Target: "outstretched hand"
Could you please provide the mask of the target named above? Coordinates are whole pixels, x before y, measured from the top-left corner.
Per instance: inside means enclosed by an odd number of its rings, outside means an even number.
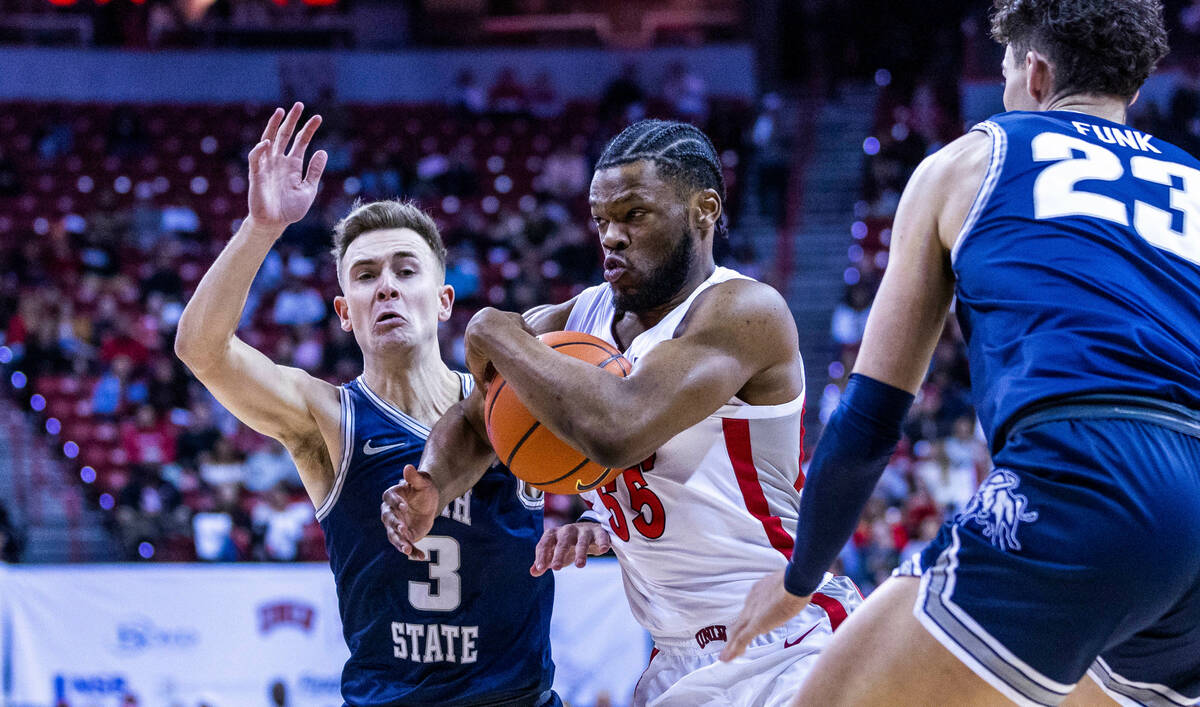
[[[612,547],[609,534],[600,524],[592,522],[578,522],[546,530],[536,546],[534,563],[529,572],[534,576],[540,576],[548,569],[560,570],[570,564],[580,567],[584,567],[588,555],[602,555]]]
[[[381,520],[387,531],[387,536],[392,545],[411,559],[426,560],[425,552],[416,547],[416,543],[427,535],[441,510],[440,492],[428,475],[419,471],[411,464],[404,467],[404,479],[384,492],[381,507]]]
[[[288,144],[291,140],[303,110],[303,104],[298,102],[285,115],[282,108],[277,108],[270,118],[260,141],[249,153],[249,187],[248,191],[249,213],[256,223],[281,229],[302,219],[314,201],[320,179],[328,159],[327,153],[322,150],[316,151],[309,162],[307,174],[303,172],[305,151],[323,119],[318,115],[312,116],[298,133],[289,151]]]
[[[806,607],[810,600],[809,596],[799,597],[788,592],[784,586],[784,571],[780,570],[765,577],[754,584],[748,594],[742,611],[728,628],[727,641],[720,655],[722,661],[731,661],[742,654],[751,640],[784,624]]]

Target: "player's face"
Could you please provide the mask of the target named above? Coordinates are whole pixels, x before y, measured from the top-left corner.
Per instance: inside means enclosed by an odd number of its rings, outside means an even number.
[[[688,204],[673,183],[660,177],[656,165],[647,159],[597,171],[593,177],[589,197],[593,220],[598,230],[604,255],[604,277],[612,289],[617,308],[622,311],[643,312],[668,302],[683,288],[695,260],[696,238],[688,221]]]
[[[372,231],[358,236],[347,248],[340,266],[343,295],[334,300],[343,330],[352,332],[363,351],[381,351],[394,346],[410,348],[426,342],[436,344],[438,323],[449,318],[453,301],[453,289],[445,284],[443,270],[429,246],[421,236],[411,229],[402,228]]]
[[[1024,57],[1017,58],[1010,44],[1007,48],[1001,65],[1005,83],[1003,102],[1005,109],[1009,111],[1018,110],[1026,111],[1038,109],[1038,103],[1028,91],[1028,71]]]

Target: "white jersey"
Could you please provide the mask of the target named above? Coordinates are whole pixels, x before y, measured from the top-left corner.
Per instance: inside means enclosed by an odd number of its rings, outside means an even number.
[[[621,566],[625,588],[634,617],[650,632],[659,648],[674,646],[704,649],[712,641],[725,641],[725,627],[739,612],[753,583],[767,574],[785,568],[793,548],[800,497],[804,391],[791,401],[773,406],[750,405],[735,397],[702,421],[665,442],[653,456],[604,487],[584,494],[592,518],[606,524]],[[728,268],[719,268],[687,298],[653,327],[637,336],[623,353],[636,371],[639,359],[661,342],[670,339],[700,293],[716,284],[746,277]],[[612,330],[615,308],[610,287],[606,284],[584,290],[572,308],[565,329],[589,333],[616,345]],[[853,593],[847,580],[837,594]],[[808,609],[824,615],[819,607]]]

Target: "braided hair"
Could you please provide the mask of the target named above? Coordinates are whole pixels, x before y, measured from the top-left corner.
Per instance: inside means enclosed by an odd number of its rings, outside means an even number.
[[[642,160],[650,160],[656,164],[661,175],[675,181],[682,195],[709,188],[716,191],[724,207],[726,196],[725,183],[719,156],[711,141],[700,129],[688,123],[651,119],[637,122],[629,126],[609,142],[595,167],[596,171]],[[727,236],[726,216],[723,212],[714,229],[716,236]]]

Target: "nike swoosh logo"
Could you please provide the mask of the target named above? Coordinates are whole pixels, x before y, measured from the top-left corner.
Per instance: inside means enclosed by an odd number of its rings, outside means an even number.
[[[403,447],[407,444],[404,442],[396,443],[382,446],[372,447],[371,444],[371,440],[367,440],[362,450],[365,455],[371,456],[391,449]]]
[[[798,638],[793,641],[785,640],[784,647],[786,649],[798,644],[821,624],[816,624]]]

